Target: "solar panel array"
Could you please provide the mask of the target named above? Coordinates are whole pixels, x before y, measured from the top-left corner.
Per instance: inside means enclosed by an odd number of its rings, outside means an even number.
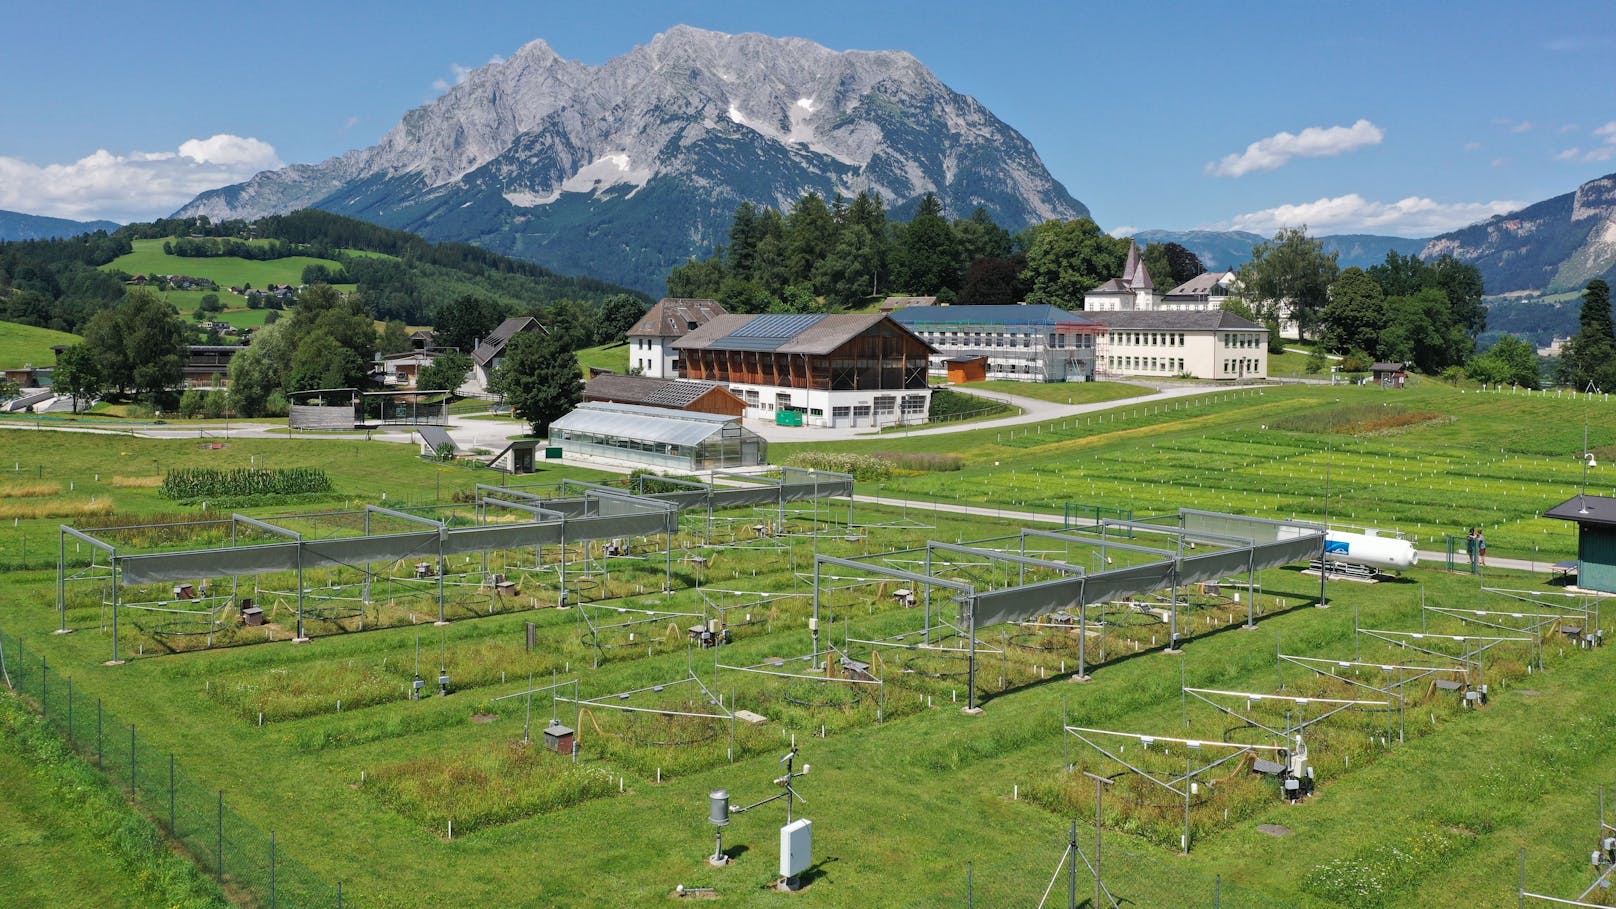
[[[773,351],[821,321],[826,316],[813,314],[765,314],[750,320],[725,337],[717,339],[707,345],[710,349],[731,350]]]

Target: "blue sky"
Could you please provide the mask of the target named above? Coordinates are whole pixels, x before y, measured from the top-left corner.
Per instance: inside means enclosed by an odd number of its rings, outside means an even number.
[[[630,2],[626,0],[514,3],[303,2],[32,3],[0,0],[8,40],[0,69],[0,208],[71,217],[145,218],[168,213],[202,188],[234,182],[265,166],[318,161],[374,142],[408,110],[434,98],[462,72],[541,37],[564,57],[598,65],[676,24],[808,38],[835,49],[902,49],[915,55],[956,91],[972,95],[1031,140],[1051,171],[1105,228],[1243,227],[1267,234],[1281,224],[1307,223],[1318,233],[1428,234],[1565,192],[1616,167],[1616,3],[1203,3],[877,2]]]

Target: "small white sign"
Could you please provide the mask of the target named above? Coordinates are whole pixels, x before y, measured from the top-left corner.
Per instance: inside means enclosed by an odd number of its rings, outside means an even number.
[[[788,878],[795,877],[812,866],[812,831],[811,822],[807,819],[799,819],[781,828],[780,876]]]

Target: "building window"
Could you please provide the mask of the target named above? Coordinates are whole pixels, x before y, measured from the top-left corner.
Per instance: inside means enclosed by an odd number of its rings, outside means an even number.
[[[905,415],[913,415],[925,413],[927,399],[925,395],[904,395],[901,402],[902,413]]]
[[[874,398],[874,413],[879,416],[886,415],[893,415],[896,411],[896,396],[887,395],[889,396],[878,396]]]

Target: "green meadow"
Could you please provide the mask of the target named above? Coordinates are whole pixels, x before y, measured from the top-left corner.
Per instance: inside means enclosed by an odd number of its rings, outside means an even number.
[[[1191,507],[1400,530],[1430,550],[1469,523],[1486,525],[1494,556],[1552,561],[1575,550],[1570,528],[1537,516],[1578,489],[1584,425],[1597,454],[1616,451],[1616,421],[1605,399],[1489,392],[1424,383],[1400,393],[1351,386],[1226,390],[1021,428],[770,447],[776,462],[807,449],[961,454],[960,471],[902,472],[858,485],[899,505],[836,502],[686,515],[668,565],[661,538],[633,540],[625,558],[572,547],[576,600],[558,609],[557,547],[453,559],[444,627],[431,596],[404,571],[310,570],[319,606],[308,645],[286,641],[297,609],[288,573],[242,580],[270,614],[266,631],[228,623],[179,645],[164,615],[126,609],[117,636],[126,665],[105,667],[113,642],[101,584],[74,581],[57,613],[57,526],[335,510],[373,503],[461,522],[479,520],[468,493],[497,474],[421,462],[407,445],[297,437],[264,441],[166,440],[1,429],[0,532],[0,628],[127,724],[262,830],[275,829],[283,854],[344,888],[349,906],[662,906],[678,888],[710,888],[729,906],[1034,906],[1048,887],[1074,819],[1086,850],[1093,842],[1093,785],[1076,770],[1116,776],[1105,814],[1105,882],[1126,906],[1513,907],[1522,847],[1531,888],[1569,898],[1586,886],[1601,785],[1616,771],[1616,704],[1605,693],[1613,651],[1577,649],[1553,624],[1536,643],[1501,642],[1481,659],[1490,702],[1475,710],[1428,682],[1411,690],[1402,710],[1358,708],[1323,721],[1311,732],[1318,793],[1293,806],[1239,761],[1202,774],[1190,810],[1191,851],[1180,854],[1183,807],[1062,732],[1063,724],[1205,741],[1264,742],[1255,727],[1185,698],[1180,686],[1338,698],[1346,685],[1276,661],[1277,652],[1330,660],[1415,663],[1409,651],[1356,632],[1357,627],[1452,635],[1493,634],[1425,606],[1541,612],[1496,588],[1547,591],[1548,571],[1450,573],[1431,561],[1382,584],[1330,583],[1328,609],[1317,609],[1318,581],[1295,566],[1258,573],[1255,585],[1181,591],[1183,654],[1167,654],[1160,599],[1096,606],[1082,651],[1071,629],[1016,626],[985,628],[976,684],[984,715],[961,714],[970,681],[957,651],[915,646],[922,610],[903,606],[895,585],[843,569],[823,581],[821,638],[868,657],[883,685],[866,689],[815,681],[809,653],[814,555],[836,555],[918,572],[914,548],[1016,534],[1015,515],[953,515],[946,503],[1059,515],[1067,502],[1129,509],[1141,517]],[[723,839],[735,863],[712,869],[706,793],[728,787],[737,806],[766,797],[792,739],[813,771],[798,784],[816,833],[807,889],[792,898],[772,893],[782,804],[735,816]],[[159,499],[154,483],[168,467],[323,467],[336,489],[329,501],[208,507]],[[68,808],[39,783],[13,802],[14,826],[43,830]],[[937,570],[983,589],[1018,582],[1016,567],[959,559]],[[168,548],[210,539],[214,524],[181,533],[99,530],[131,547]],[[555,718],[580,732],[576,764],[524,741]],[[722,612],[734,641],[717,649],[689,648],[685,627]],[[1183,772],[1187,749],[1126,747],[1126,756],[1157,773]],[[352,517],[291,519],[301,533],[339,536],[356,532]],[[766,717],[761,725],[705,719],[711,696]],[[409,700],[411,677],[452,676],[453,694]],[[1043,556],[1101,569],[1091,546],[1054,544]],[[583,705],[520,692],[574,679]],[[81,872],[111,888],[125,871],[86,857]],[[1244,704],[1250,720],[1283,727],[1285,706]],[[549,466],[528,483],[611,475]],[[162,585],[129,586],[126,603],[168,599]],[[486,569],[514,579],[508,596],[473,581]],[[18,852],[27,861],[58,861],[84,846],[68,843],[57,853]],[[1094,680],[1069,681],[1081,651]],[[1019,581],[1055,576],[1033,565]],[[955,608],[937,591],[938,616]]]
[[[60,344],[74,344],[82,340],[79,336],[12,322],[0,321],[0,367],[20,367],[26,365],[42,366],[54,363],[53,346]]]

